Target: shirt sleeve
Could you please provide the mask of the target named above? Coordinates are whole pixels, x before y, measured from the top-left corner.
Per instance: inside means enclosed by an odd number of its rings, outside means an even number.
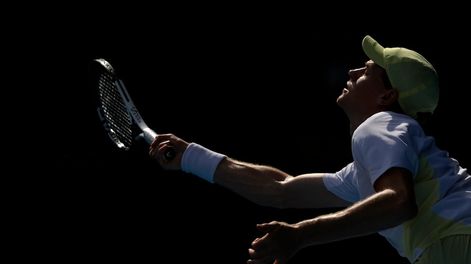
[[[410,125],[406,122],[394,120],[390,120],[383,118],[378,118],[358,128],[354,135],[352,142],[352,148],[353,156],[362,170],[366,172],[372,186],[376,180],[389,169],[395,167],[404,168],[408,170],[414,175],[418,167],[418,156],[413,145],[412,136],[410,132]]]
[[[335,173],[328,173],[324,175],[323,180],[325,186],[326,186],[327,190],[331,192],[342,199],[353,203],[359,200],[360,196],[356,186],[357,184],[355,178],[355,167],[353,162],[345,167],[339,171]]]

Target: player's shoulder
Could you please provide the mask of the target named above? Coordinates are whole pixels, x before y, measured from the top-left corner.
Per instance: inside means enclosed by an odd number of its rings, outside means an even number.
[[[356,137],[362,137],[378,135],[389,134],[395,134],[399,132],[403,133],[408,131],[412,128],[418,127],[419,126],[416,120],[406,115],[394,112],[388,111],[382,111],[372,115],[368,118],[355,130],[354,135]]]
[[[361,125],[364,127],[379,125],[382,126],[396,126],[399,124],[406,124],[414,126],[418,125],[417,121],[411,117],[407,115],[390,111],[382,111],[376,113],[372,115],[364,121]]]

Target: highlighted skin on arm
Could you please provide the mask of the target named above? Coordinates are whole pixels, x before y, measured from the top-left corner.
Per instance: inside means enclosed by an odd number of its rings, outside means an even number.
[[[302,235],[301,243],[303,247],[311,245],[321,244],[339,240],[371,234],[388,228],[396,226],[414,217],[417,213],[417,208],[413,188],[412,176],[409,171],[401,168],[392,168],[387,171],[376,181],[374,185],[376,193],[365,199],[341,211],[300,222],[296,224],[301,231]]]
[[[261,205],[279,208],[311,208],[334,207],[344,207],[350,204],[334,195],[325,188],[322,178],[323,174],[319,173],[307,174],[301,175],[294,177],[278,169],[269,166],[257,165],[226,158],[220,163],[215,172],[214,181],[251,201]]]
[[[300,250],[308,246],[322,244],[339,240],[365,235],[398,225],[409,219],[413,218],[417,213],[414,196],[411,174],[407,170],[399,168],[391,168],[375,182],[376,193],[365,199],[341,211],[292,224],[274,221],[269,223],[265,223],[257,226],[259,230],[265,233],[253,241],[249,252],[250,258],[247,263],[285,263]]]

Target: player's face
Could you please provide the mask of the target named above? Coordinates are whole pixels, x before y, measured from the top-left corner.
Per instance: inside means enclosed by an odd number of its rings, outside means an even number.
[[[346,84],[346,86],[342,91],[337,100],[338,105],[342,107],[347,114],[352,115],[367,115],[373,113],[378,109],[380,98],[386,89],[382,77],[384,73],[384,69],[377,65],[372,60],[366,62],[364,67],[350,70],[348,73],[350,78]]]

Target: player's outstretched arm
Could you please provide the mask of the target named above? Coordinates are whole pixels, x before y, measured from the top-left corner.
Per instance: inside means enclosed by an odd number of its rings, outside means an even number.
[[[229,189],[258,204],[280,208],[312,208],[335,207],[345,207],[351,204],[339,198],[327,190],[323,182],[323,174],[319,173],[305,174],[294,177],[278,169],[269,166],[252,164],[235,160],[230,158],[225,158],[219,165],[214,176],[215,182]]]
[[[171,134],[165,134],[157,137],[150,147],[149,154],[157,159],[163,168],[167,169],[182,170],[196,175],[210,182],[216,183],[229,189],[257,204],[279,208],[309,208],[332,207],[343,207],[351,204],[330,193],[325,187],[323,181],[323,174],[317,173],[301,175],[294,177],[278,169],[268,166],[249,163],[236,160],[210,150],[194,143],[189,143]],[[170,148],[174,149],[176,153],[175,158],[169,160],[165,158],[164,153]]]

